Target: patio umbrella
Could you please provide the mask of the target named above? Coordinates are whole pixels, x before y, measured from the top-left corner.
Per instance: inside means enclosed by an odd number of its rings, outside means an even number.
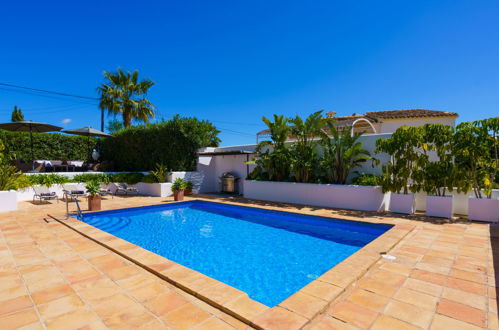
[[[62,132],[69,134],[71,134],[83,136],[87,136],[87,141],[88,157],[89,161],[91,157],[90,148],[90,138],[91,136],[96,137],[113,137],[113,136],[109,134],[99,130],[97,130],[87,126],[82,128],[63,130]]]
[[[44,123],[35,122],[31,121],[20,121],[16,122],[0,123],[0,129],[11,131],[24,132],[30,132],[30,141],[32,161],[32,169],[34,172],[34,160],[33,141],[32,132],[46,132],[59,131],[63,128],[60,127]]]

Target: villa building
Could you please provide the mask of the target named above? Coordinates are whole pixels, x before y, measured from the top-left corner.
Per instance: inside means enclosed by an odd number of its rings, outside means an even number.
[[[409,126],[421,126],[425,124],[433,124],[437,123],[454,126],[458,114],[453,112],[419,109],[410,109],[406,110],[369,111],[364,114],[354,114],[346,116],[335,117],[336,112],[328,112],[326,116],[336,119],[336,127],[341,128],[354,127],[354,132],[363,132],[366,134],[387,134],[392,133],[398,128],[404,125]],[[257,133],[257,142],[269,138],[269,130],[266,129]]]

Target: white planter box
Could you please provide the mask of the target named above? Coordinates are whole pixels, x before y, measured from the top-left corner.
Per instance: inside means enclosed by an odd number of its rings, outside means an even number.
[[[17,204],[17,192],[14,190],[10,190],[8,191],[0,191],[0,212],[3,212],[14,211],[18,209]]]
[[[279,182],[244,180],[244,197],[252,199],[317,206],[368,211],[385,211],[385,194],[382,193],[381,187],[348,185],[322,184]]]
[[[499,199],[490,199],[468,198],[468,219],[473,220],[491,222],[495,223],[499,221]]]
[[[390,204],[389,208],[391,212],[407,214],[413,214],[415,209],[415,194],[403,194],[391,193]]]
[[[141,182],[133,186],[135,186],[139,191],[139,194],[148,196],[161,197],[167,197],[171,195],[172,195],[171,188],[172,183],[145,183]]]
[[[447,218],[451,218],[453,214],[453,196],[436,196],[428,195],[426,198],[426,215],[429,216]]]

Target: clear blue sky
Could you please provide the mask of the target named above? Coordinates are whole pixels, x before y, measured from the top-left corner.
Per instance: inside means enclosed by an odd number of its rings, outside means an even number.
[[[96,97],[95,89],[102,81],[102,72],[120,67],[130,70],[139,69],[141,75],[157,82],[150,92],[150,98],[160,111],[157,118],[168,118],[176,113],[210,120],[222,130],[222,145],[254,143],[256,132],[264,128],[260,117],[274,114],[305,115],[319,109],[336,111],[340,115],[377,110],[423,108],[459,112],[461,121],[499,116],[499,1],[439,1],[259,1],[123,1],[3,1],[0,22],[0,82],[9,83]],[[0,93],[0,122],[9,121],[14,103],[22,108],[26,119],[48,122],[74,128],[88,125],[99,128],[100,115],[96,105],[13,92],[1,88]]]

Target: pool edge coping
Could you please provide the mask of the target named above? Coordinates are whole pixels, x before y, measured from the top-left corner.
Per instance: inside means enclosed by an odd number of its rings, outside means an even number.
[[[60,220],[55,217],[51,216],[55,220],[161,278],[218,309],[253,327],[260,329],[265,329],[277,323],[286,323],[293,327],[302,327],[311,321],[315,316],[323,311],[354,282],[366,273],[381,257],[383,253],[387,253],[409,233],[416,227],[409,224],[395,224],[384,233],[327,271],[322,275],[299,290],[274,307],[269,307],[252,299],[244,292],[215,279],[163,257],[143,248],[76,219]],[[314,215],[303,211],[297,212],[286,210],[279,206],[273,207],[252,206],[236,202],[216,201],[197,197],[191,199],[223,204],[234,205],[266,210],[273,210],[299,214]],[[319,216],[317,217],[331,218],[368,223],[381,223],[377,221],[371,221],[356,217],[335,216]],[[164,205],[172,204],[177,202],[170,202]]]

